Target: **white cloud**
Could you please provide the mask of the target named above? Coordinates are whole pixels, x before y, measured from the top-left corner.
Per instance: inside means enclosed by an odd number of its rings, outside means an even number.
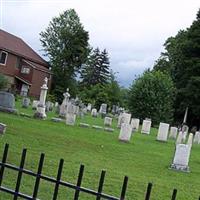
[[[135,74],[142,73],[145,68],[151,67],[163,49],[162,45],[167,38],[176,34],[180,29],[184,29],[190,26],[195,17],[197,12],[200,7],[200,2],[197,0],[146,0],[126,0],[122,1],[110,0],[65,0],[61,1],[35,0],[26,0],[20,1],[6,0],[2,0],[1,17],[1,28],[21,37],[38,52],[42,48],[39,39],[39,33],[47,27],[50,20],[65,10],[73,7],[77,12],[86,30],[88,30],[90,35],[90,42],[92,46],[107,49],[111,58],[111,66],[115,71],[119,71],[118,75],[120,82],[125,85],[131,82]]]

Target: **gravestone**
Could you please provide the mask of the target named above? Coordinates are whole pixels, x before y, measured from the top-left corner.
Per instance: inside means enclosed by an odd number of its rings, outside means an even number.
[[[91,102],[90,104],[89,102],[87,106],[87,111],[90,112],[91,112],[92,106]]]
[[[159,126],[158,134],[157,135],[157,139],[158,141],[162,141],[166,142],[168,137],[169,125],[170,124],[164,123],[161,122]]]
[[[30,98],[26,97],[25,96],[22,100],[22,107],[24,108],[28,108],[28,107],[30,103]]]
[[[186,132],[186,135],[188,133],[189,129],[190,128],[186,125],[183,125],[181,129],[182,132]]]
[[[8,92],[0,91],[0,111],[12,113],[16,113],[18,111],[15,108],[15,99],[14,95]]]
[[[132,126],[130,124],[122,123],[121,126],[120,134],[119,135],[119,139],[120,141],[129,142],[131,138],[132,130]]]
[[[86,123],[80,123],[79,126],[87,128],[91,127],[90,126],[90,125]]]
[[[48,89],[47,85],[48,79],[49,78],[45,77],[43,84],[41,87],[40,95],[39,104],[38,104],[36,112],[34,113],[34,117],[36,118],[43,119],[47,117],[45,112],[46,108],[46,98]]]
[[[193,142],[193,135],[194,134],[190,133],[188,139],[187,144],[191,146],[192,146]]]
[[[32,105],[32,109],[35,110],[36,110],[39,103],[39,101],[37,100],[33,100]]]
[[[103,130],[103,127],[96,125],[92,125],[92,128],[99,130]]]
[[[180,131],[177,138],[176,143],[177,144],[185,143],[186,137],[187,137],[187,133],[185,132]]]
[[[139,124],[140,120],[136,118],[132,118],[131,122],[132,128],[134,131],[138,131],[139,127]]]
[[[114,129],[113,128],[105,127],[104,126],[104,130],[108,132],[114,132]]]
[[[105,117],[104,121],[104,125],[107,126],[112,126],[112,118],[110,117]]]
[[[5,124],[1,123],[0,123],[0,134],[4,134],[6,130],[6,126],[7,127]]]
[[[64,93],[63,94],[64,98],[62,104],[60,106],[59,112],[59,116],[64,117],[66,117],[66,112],[67,104],[69,101],[70,96],[69,92],[69,88],[66,89],[68,90]]]
[[[75,125],[76,117],[77,116],[73,113],[66,113],[66,124],[69,125]]]
[[[143,120],[141,132],[142,133],[146,134],[150,134],[151,125],[151,121],[149,120]]]
[[[101,104],[101,106],[99,112],[101,114],[102,118],[105,117],[105,116],[107,112],[107,104]]]
[[[93,117],[97,117],[97,109],[95,108],[93,108],[91,112],[91,116]]]
[[[46,112],[49,112],[50,110],[50,103],[52,102],[48,101],[46,103]]]
[[[116,114],[118,112],[116,110],[117,106],[115,105],[112,106],[112,111],[111,112],[112,114]]]
[[[190,156],[190,152],[191,150],[190,145],[182,144],[177,144],[176,147],[175,153],[172,165],[171,164],[171,169],[178,170],[186,172],[189,172],[189,167],[188,165]]]
[[[195,133],[194,140],[193,142],[199,144],[200,144],[200,132],[198,131]]]
[[[123,123],[130,124],[131,116],[131,114],[127,113],[121,113],[118,118],[118,123],[117,127],[120,128],[122,124]]]
[[[178,128],[176,127],[171,127],[170,130],[169,138],[174,139],[176,139],[178,131]]]
[[[50,119],[54,122],[61,122],[62,120],[63,119],[59,118],[54,117]]]

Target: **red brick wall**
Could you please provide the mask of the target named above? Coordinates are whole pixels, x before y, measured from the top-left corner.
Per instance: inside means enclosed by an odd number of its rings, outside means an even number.
[[[7,75],[14,76],[16,71],[18,71],[17,67],[16,69],[17,56],[13,55],[9,53],[8,52],[6,63],[6,65],[1,65],[0,63],[0,73]]]

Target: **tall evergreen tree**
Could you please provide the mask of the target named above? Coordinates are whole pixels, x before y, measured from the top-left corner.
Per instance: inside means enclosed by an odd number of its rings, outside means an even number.
[[[110,66],[108,54],[106,50],[104,49],[101,53],[98,47],[90,53],[87,63],[83,66],[81,73],[81,85],[84,86],[89,86],[98,84],[103,86],[104,85],[107,83],[108,83],[110,76],[110,69],[109,71]]]

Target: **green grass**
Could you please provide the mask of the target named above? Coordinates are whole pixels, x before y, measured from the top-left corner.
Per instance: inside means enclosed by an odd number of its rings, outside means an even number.
[[[177,172],[169,169],[174,153],[174,141],[171,140],[166,143],[156,142],[157,129],[151,129],[151,135],[145,135],[136,132],[132,137],[130,143],[125,143],[118,141],[119,129],[116,129],[116,119],[113,124],[115,130],[114,134],[89,128],[82,128],[78,126],[79,122],[85,122],[90,124],[103,125],[103,120],[100,118],[92,118],[88,115],[83,119],[78,119],[75,126],[68,126],[63,123],[57,123],[50,121],[51,116],[56,116],[54,112],[50,112],[46,120],[40,120],[4,113],[0,113],[0,122],[7,124],[7,130],[5,135],[0,137],[0,159],[2,158],[2,154],[5,143],[9,143],[10,146],[8,158],[8,162],[14,164],[19,165],[21,152],[23,148],[28,148],[25,167],[36,172],[39,158],[41,152],[45,152],[45,160],[43,173],[46,175],[56,177],[57,169],[60,157],[65,160],[62,180],[76,183],[78,173],[80,164],[85,164],[85,171],[82,186],[97,190],[98,180],[102,169],[106,170],[106,177],[105,181],[104,192],[112,195],[119,196],[122,183],[125,175],[129,177],[128,187],[126,199],[131,200],[140,200],[144,199],[147,183],[153,182],[152,200],[166,200],[170,198],[173,188],[178,188],[177,200],[188,200],[197,199],[200,194],[200,186],[199,182],[200,178],[200,146],[193,144],[189,166],[192,173]],[[54,185],[45,181],[41,181],[39,194],[38,198],[44,200],[52,199],[52,194]],[[35,180],[27,175],[23,175],[20,191],[24,192],[31,195]],[[17,173],[6,169],[3,184],[14,189],[16,181]],[[59,199],[73,199],[73,190],[61,187],[59,193]],[[18,101],[17,106],[20,111],[26,113],[33,115],[34,111],[30,109],[22,109]],[[0,200],[7,200],[12,199],[11,195],[0,193]],[[80,199],[86,200],[95,199],[94,197],[85,194],[81,194]]]

